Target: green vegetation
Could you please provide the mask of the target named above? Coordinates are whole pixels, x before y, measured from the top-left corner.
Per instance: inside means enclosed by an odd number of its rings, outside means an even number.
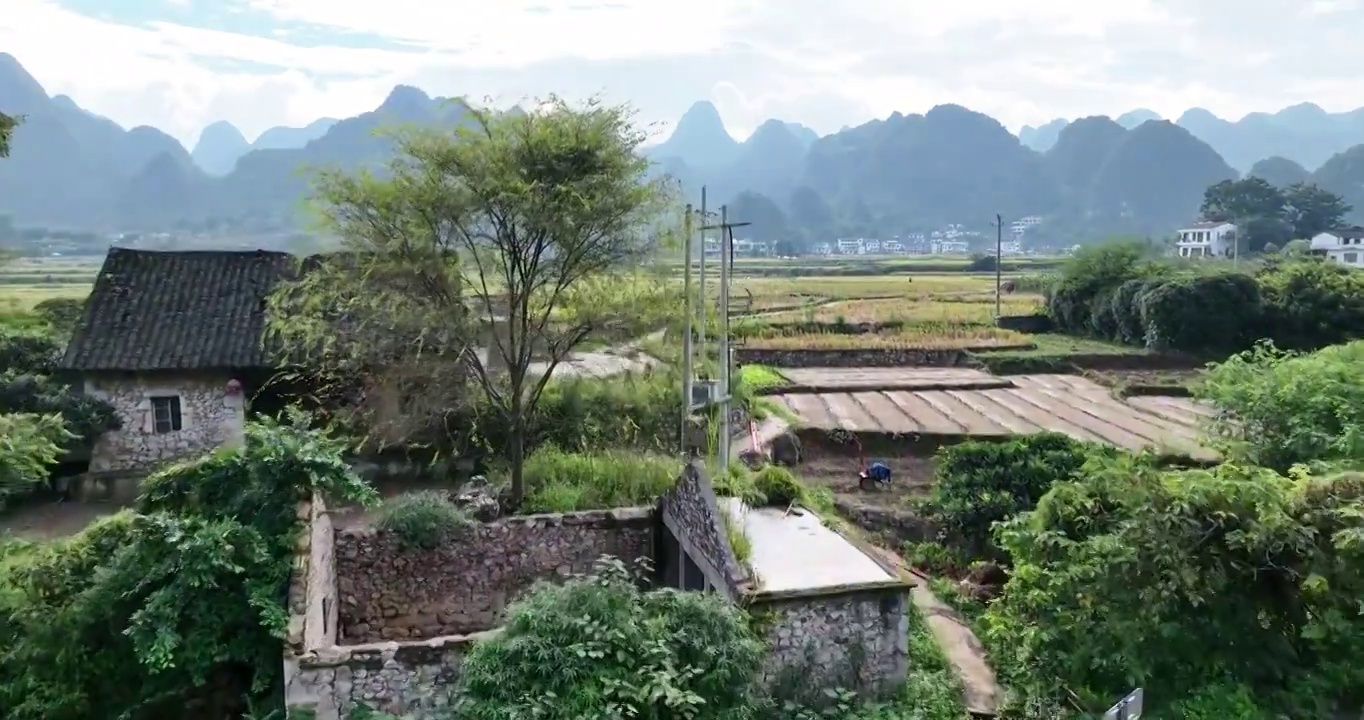
[[[1172,351],[1219,358],[1247,348],[1264,338],[1281,347],[1308,350],[1364,336],[1364,275],[1312,258],[1266,262],[1252,273],[1240,273],[1231,268],[1180,265],[1152,256],[1149,247],[1135,243],[1119,243],[1083,249],[1064,267],[1047,300],[1048,314],[1064,333],[1163,351]],[[1234,312],[1218,312],[1210,308],[1235,308]]]
[[[469,528],[473,523],[472,518],[450,500],[446,493],[438,491],[420,491],[403,494],[385,501],[380,508],[376,525],[381,529],[393,533],[405,548],[433,549],[440,546]]]
[[[222,707],[223,699],[267,703],[278,689],[281,643],[286,627],[285,591],[289,580],[298,525],[296,502],[314,490],[340,501],[372,501],[375,492],[351,472],[341,457],[342,445],[294,425],[249,424],[244,449],[222,451],[164,471],[146,480],[137,507],[97,522],[73,538],[41,546],[23,545],[0,552],[6,559],[0,568],[0,705],[7,720],[97,720],[166,718],[199,708],[240,716],[246,705]]]
[[[272,328],[283,343],[305,355],[310,363],[348,382],[388,382],[395,366],[413,369],[415,412],[400,408],[401,417],[431,420],[480,397],[483,409],[495,415],[506,435],[502,451],[510,471],[509,505],[516,508],[526,496],[524,469],[532,418],[555,369],[592,335],[611,337],[615,331],[633,337],[659,325],[673,285],[639,278],[639,268],[655,251],[641,231],[658,216],[666,197],[662,185],[647,178],[648,162],[635,152],[646,136],[630,126],[628,109],[591,103],[579,109],[555,99],[542,112],[501,114],[469,109],[464,128],[401,132],[383,178],[368,171],[330,171],[317,178],[318,208],[330,231],[342,239],[345,253],[331,256],[273,299]],[[475,352],[465,340],[482,335],[486,353]]]
[[[906,548],[915,563],[967,578],[968,594],[943,581],[932,586],[973,621],[1009,691],[1008,716],[1031,719],[1093,717],[1134,686],[1147,687],[1147,715],[1164,720],[1198,717],[1329,718],[1364,701],[1359,639],[1364,631],[1356,600],[1364,584],[1364,484],[1359,473],[1364,452],[1354,438],[1360,420],[1351,414],[1364,340],[1300,356],[1259,347],[1213,367],[1197,391],[1222,413],[1213,429],[1228,462],[1210,470],[1169,466],[1153,455],[1134,455],[1057,438],[1018,439],[998,444],[968,443],[941,452],[937,488],[924,505],[942,531],[940,541]],[[978,572],[982,560],[1000,563],[1003,569],[993,580]]]
[[[678,460],[674,457],[626,451],[566,452],[554,446],[548,446],[535,452],[527,459],[525,467],[526,500],[518,509],[523,512],[566,512],[601,508],[646,506],[655,503],[675,482],[681,468]]]

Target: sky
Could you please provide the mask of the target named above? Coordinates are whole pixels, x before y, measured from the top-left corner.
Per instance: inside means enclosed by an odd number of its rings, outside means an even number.
[[[1310,100],[1333,112],[1364,105],[1364,74],[1358,71],[1359,28],[1364,28],[1363,0],[664,0],[0,0],[0,50],[13,54],[52,95],[69,94],[78,104],[129,127],[152,124],[192,146],[204,126],[227,119],[251,139],[273,125],[302,126],[320,117],[347,117],[375,108],[396,84],[416,85],[434,96],[463,96],[504,106],[552,93],[576,100],[598,95],[631,104],[659,138],[694,101],[711,100],[738,140],[770,117],[806,124],[822,134],[895,112],[923,112],[937,104],[955,103],[993,115],[1012,130],[1056,118],[1120,113],[1142,106],[1172,118],[1195,105],[1231,119]]]

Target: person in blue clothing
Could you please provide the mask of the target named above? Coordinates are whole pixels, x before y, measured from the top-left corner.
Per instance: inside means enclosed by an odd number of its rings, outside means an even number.
[[[883,485],[888,484],[891,478],[891,469],[884,462],[876,461],[868,465],[867,468],[860,473],[860,478],[864,480],[869,480],[879,485]]]

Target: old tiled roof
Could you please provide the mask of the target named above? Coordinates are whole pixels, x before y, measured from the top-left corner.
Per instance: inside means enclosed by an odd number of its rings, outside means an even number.
[[[265,300],[282,279],[289,277],[296,267],[291,254],[262,251],[207,251],[165,252],[111,248],[89,297],[83,318],[63,358],[62,366],[69,370],[114,371],[195,370],[268,367],[261,343],[265,327]]]

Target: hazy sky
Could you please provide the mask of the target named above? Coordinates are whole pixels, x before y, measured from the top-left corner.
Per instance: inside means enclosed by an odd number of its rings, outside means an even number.
[[[1359,71],[1363,0],[606,0],[0,0],[0,49],[16,56],[52,94],[70,94],[79,104],[128,126],[150,123],[191,145],[204,125],[225,118],[251,138],[273,124],[302,125],[321,116],[346,117],[375,107],[396,83],[413,84],[434,95],[491,96],[506,104],[552,91],[576,99],[599,93],[635,104],[643,121],[672,121],[697,99],[711,99],[738,139],[769,116],[801,122],[823,133],[895,111],[919,112],[950,101],[994,115],[1012,129],[1058,117],[1111,114],[1145,106],[1172,118],[1191,106],[1203,106],[1227,118],[1311,100],[1334,112],[1364,105],[1364,74]]]

